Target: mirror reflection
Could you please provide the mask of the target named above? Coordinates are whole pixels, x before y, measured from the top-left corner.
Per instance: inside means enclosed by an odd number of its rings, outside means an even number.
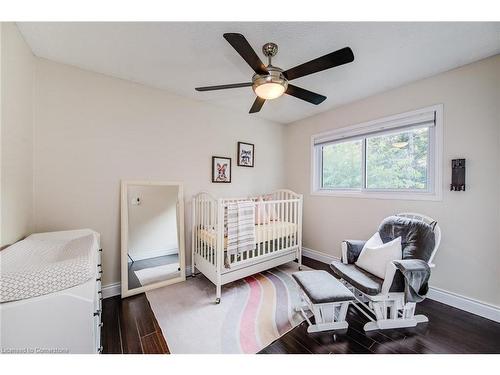
[[[128,275],[128,289],[130,290],[146,286],[181,276],[180,267],[179,245],[178,204],[179,186],[129,185],[127,190],[128,212],[128,236],[127,253]]]

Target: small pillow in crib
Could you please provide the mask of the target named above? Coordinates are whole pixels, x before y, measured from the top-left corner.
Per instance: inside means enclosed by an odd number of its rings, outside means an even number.
[[[394,260],[402,260],[402,253],[401,236],[384,244],[381,240],[378,231],[365,245],[362,250],[355,265],[371,274],[383,279],[385,278],[387,265]]]
[[[266,211],[265,205],[263,201],[262,197],[259,197],[255,205],[255,224],[257,225],[268,224],[269,222],[269,217]]]
[[[276,211],[276,207],[274,205],[268,204],[267,207],[267,212],[269,219],[269,221],[278,221],[279,219],[279,217]],[[274,200],[274,198],[270,193],[269,195],[265,195],[263,199],[265,201],[270,201]]]

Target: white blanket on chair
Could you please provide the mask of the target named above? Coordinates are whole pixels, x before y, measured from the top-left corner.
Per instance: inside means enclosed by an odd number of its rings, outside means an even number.
[[[253,201],[240,201],[228,203],[227,208],[227,250],[228,256],[234,255],[238,255],[242,252],[254,249],[255,247],[255,205]]]

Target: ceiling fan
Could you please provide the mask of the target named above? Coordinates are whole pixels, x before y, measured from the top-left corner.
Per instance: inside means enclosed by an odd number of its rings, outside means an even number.
[[[263,45],[262,50],[263,54],[268,58],[268,66],[264,65],[256,53],[242,34],[236,33],[226,33],[222,35],[248,64],[255,72],[252,78],[252,82],[230,84],[202,87],[197,87],[196,91],[207,91],[247,87],[251,86],[257,96],[249,112],[250,113],[260,112],[265,100],[277,98],[284,94],[290,95],[316,105],[322,103],[327,97],[293,85],[288,81],[351,62],[355,59],[353,53],[349,46],[284,71],[280,68],[272,65],[270,60],[278,53],[278,47],[275,43],[269,42]]]

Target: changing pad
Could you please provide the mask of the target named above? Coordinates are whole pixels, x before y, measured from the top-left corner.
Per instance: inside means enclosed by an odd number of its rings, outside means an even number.
[[[12,245],[0,252],[0,303],[25,299],[55,292],[79,285],[96,276],[97,271],[96,262],[99,246],[99,234],[89,229],[42,233],[32,235]]]

